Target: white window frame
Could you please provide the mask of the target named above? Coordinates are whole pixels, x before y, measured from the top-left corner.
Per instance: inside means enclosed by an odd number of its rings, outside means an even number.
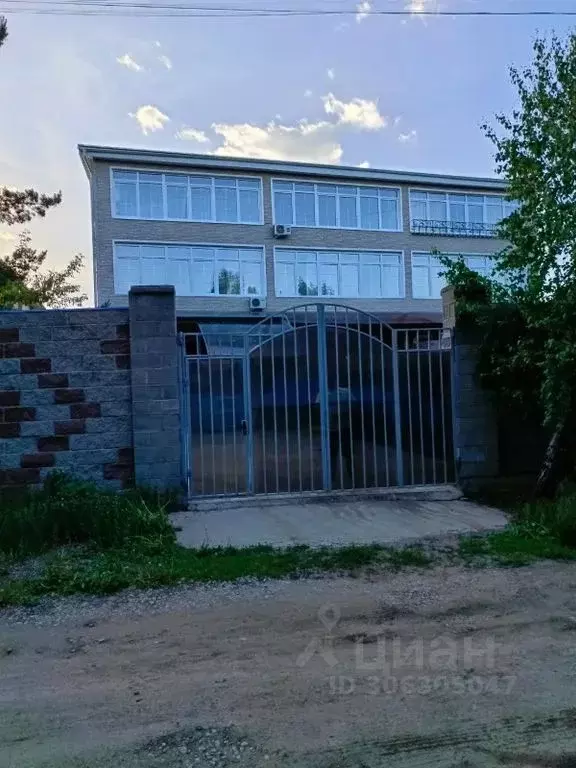
[[[390,185],[343,182],[336,180],[332,182],[327,181],[319,182],[307,179],[279,178],[271,178],[270,187],[272,202],[273,223],[277,224],[274,186],[275,182],[296,184],[303,183],[314,185],[315,217],[316,224],[312,225],[301,225],[292,223],[288,225],[297,228],[328,229],[373,232],[402,232],[404,228],[403,221],[402,188]],[[383,189],[397,192],[397,206],[398,228],[384,228],[368,229],[361,226],[355,227],[344,227],[337,224],[333,226],[319,224],[319,210],[318,201],[319,195],[318,186],[326,186],[341,187],[345,186],[359,188]],[[356,194],[356,210],[357,220],[360,225],[360,195]],[[293,188],[292,193],[293,223],[295,218],[295,191]]]
[[[275,246],[274,251],[274,295],[278,298],[296,298],[300,299],[315,298],[320,300],[341,299],[375,301],[382,301],[401,300],[406,298],[406,276],[405,253],[403,249],[387,249],[377,248],[349,249],[321,247],[317,248],[303,247]],[[303,251],[311,253],[337,252],[339,254],[353,254],[374,253],[384,255],[393,255],[400,256],[399,266],[400,276],[400,291],[398,296],[364,296],[360,295],[350,296],[337,294],[330,296],[315,295],[309,296],[302,296],[296,292],[292,295],[278,295],[276,283],[277,275],[277,254],[284,251]],[[359,259],[359,278],[361,264]],[[319,260],[316,260],[316,268]]]
[[[461,256],[465,261],[469,258],[478,258],[491,259],[495,256],[494,252],[487,252],[477,253],[469,252],[465,253],[459,252],[447,252],[443,251],[436,254],[429,251],[421,250],[413,250],[411,253],[411,295],[412,299],[417,301],[422,300],[431,300],[438,301],[442,298],[433,296],[431,290],[428,296],[414,296],[414,264],[413,260],[414,256],[419,257],[437,258],[439,256],[447,256],[456,259]],[[429,289],[431,285],[431,267],[428,263],[429,277]]]
[[[220,300],[231,299],[263,298],[267,297],[266,252],[265,246],[261,244],[204,243],[192,242],[145,240],[137,240],[133,239],[116,239],[112,240],[113,249],[114,293],[121,296],[128,295],[124,293],[118,293],[116,245],[120,245],[169,247],[194,248],[215,248],[213,263],[217,262],[216,249],[246,250],[259,250],[263,256],[260,263],[260,275],[263,292],[258,294],[241,294],[195,293],[179,294],[176,289],[176,297],[197,299],[198,298],[215,298]],[[192,284],[189,289],[192,290]]]
[[[263,178],[258,176],[243,174],[220,174],[183,171],[160,171],[153,168],[115,166],[110,168],[109,182],[110,186],[110,206],[112,218],[117,219],[148,221],[165,221],[182,223],[219,224],[229,224],[235,226],[261,226],[264,222]],[[114,171],[142,173],[147,174],[157,173],[162,176],[163,206],[165,215],[167,212],[166,176],[209,177],[211,180],[211,207],[215,217],[216,213],[215,198],[215,187],[214,180],[220,177],[231,178],[238,180],[250,180],[259,182],[259,220],[254,222],[235,221],[237,222],[223,221],[213,218],[209,219],[183,218],[171,218],[166,215],[162,218],[150,218],[140,216],[140,191],[138,177],[136,182],[138,215],[132,216],[117,215],[115,207]],[[191,212],[191,198],[190,185],[187,184],[187,201],[188,211]]]
[[[414,232],[412,222],[416,219],[412,214],[412,193],[444,195],[446,207],[446,222],[452,223],[450,216],[450,208],[449,195],[457,195],[479,197],[483,197],[483,219],[482,226],[494,228],[498,225],[487,222],[487,199],[492,198],[501,198],[504,202],[512,202],[507,197],[505,193],[491,192],[475,192],[470,190],[440,189],[413,187],[408,188],[408,196],[410,220],[410,231]],[[469,214],[467,201],[465,204],[465,224],[473,226],[478,223],[469,221]],[[429,216],[429,207],[430,201],[427,199],[427,218],[423,220],[436,221]]]

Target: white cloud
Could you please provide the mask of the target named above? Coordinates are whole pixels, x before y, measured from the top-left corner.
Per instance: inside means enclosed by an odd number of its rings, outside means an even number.
[[[199,143],[209,143],[210,141],[209,137],[207,136],[205,132],[197,129],[184,127],[176,133],[176,138],[183,140],[192,141]]]
[[[334,80],[335,78],[335,70],[332,68],[328,68],[326,73],[328,78],[331,80]]]
[[[120,64],[124,66],[132,71],[138,72],[143,70],[143,67],[136,62],[128,53],[123,55],[116,58],[116,61]]]
[[[406,133],[400,133],[398,137],[398,141],[402,143],[414,142],[417,138],[417,131],[413,129]]]
[[[437,0],[409,0],[405,6],[405,10],[409,11],[411,15],[416,17],[422,15],[424,11],[437,11]],[[425,23],[425,16],[420,19]]]
[[[370,0],[361,0],[356,7],[357,12],[356,15],[356,22],[361,23],[370,13],[372,9],[372,5]]]
[[[360,163],[359,163],[357,167],[360,168],[369,168],[370,166],[370,162],[366,160],[365,160]]]
[[[401,122],[402,118],[401,116],[396,116],[395,118],[394,116],[393,124],[395,127]]]
[[[154,46],[158,48],[162,47],[161,46],[160,40],[159,42],[157,39],[154,43]]]
[[[313,96],[313,92],[311,89],[307,89],[304,93],[304,97],[309,98],[310,98]]]
[[[16,236],[13,233],[5,231],[0,231],[0,242],[6,243],[10,243],[16,240]]]
[[[144,135],[164,129],[164,124],[170,120],[168,116],[162,113],[157,107],[150,105],[146,105],[138,108],[136,113],[129,113],[129,116],[135,118],[139,124]]]
[[[380,114],[377,102],[358,98],[354,98],[349,102],[345,102],[338,99],[331,93],[323,97],[324,109],[327,114],[336,116],[339,123],[353,125],[362,129],[369,130],[378,130],[385,127],[387,123],[386,119]]]
[[[213,154],[255,158],[324,163],[339,163],[343,151],[334,134],[335,125],[325,121],[311,123],[306,120],[302,120],[294,125],[281,125],[273,120],[264,127],[248,123],[240,124],[212,124],[213,131],[222,137],[222,143]]]
[[[172,63],[168,56],[164,55],[160,55],[159,57],[158,55],[158,60],[167,68],[165,69],[171,70],[173,67]]]

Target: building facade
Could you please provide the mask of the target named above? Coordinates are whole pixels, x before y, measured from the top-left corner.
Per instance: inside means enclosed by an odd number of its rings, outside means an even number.
[[[78,147],[90,181],[96,306],[126,306],[131,285],[174,284],[179,318],[257,318],[304,302],[342,303],[375,314],[396,326],[441,324],[441,271],[436,252],[465,256],[470,267],[482,273],[490,269],[490,256],[505,245],[496,236],[496,224],[513,210],[501,180],[268,161],[89,146]]]

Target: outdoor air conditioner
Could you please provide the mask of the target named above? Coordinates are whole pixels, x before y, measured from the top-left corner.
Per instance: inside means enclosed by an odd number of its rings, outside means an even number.
[[[249,300],[249,307],[251,311],[263,311],[266,307],[266,299],[258,297],[251,297]]]
[[[275,238],[285,238],[291,235],[291,227],[287,225],[281,224],[275,224],[273,227],[273,234]]]

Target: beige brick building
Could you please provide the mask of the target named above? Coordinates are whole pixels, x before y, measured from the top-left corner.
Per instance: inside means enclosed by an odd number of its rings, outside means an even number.
[[[346,304],[375,314],[393,324],[441,324],[443,283],[434,253],[464,254],[470,266],[482,272],[490,269],[489,257],[505,245],[495,237],[495,225],[514,208],[505,198],[505,184],[501,180],[294,163],[90,146],[78,147],[90,181],[92,217],[95,295],[97,305],[126,306],[129,287],[134,284],[175,284],[178,316],[196,318],[254,318],[302,303],[323,301]]]

